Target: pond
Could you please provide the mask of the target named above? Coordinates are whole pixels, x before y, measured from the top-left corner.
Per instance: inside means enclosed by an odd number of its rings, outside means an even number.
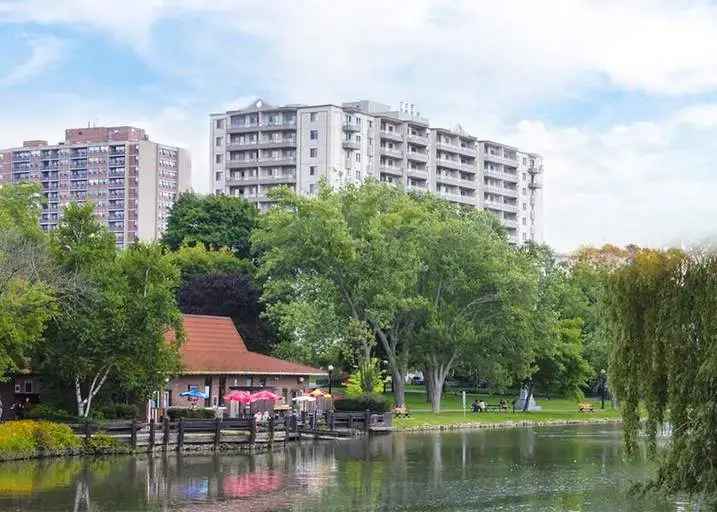
[[[0,464],[0,510],[47,511],[240,511],[244,512],[397,511],[667,511],[692,510],[678,500],[629,497],[630,485],[649,476],[651,469],[643,454],[628,460],[624,455],[620,426],[589,426],[502,430],[481,430],[441,433],[403,433],[351,440],[295,443],[272,453],[253,456],[237,455],[195,456],[171,454],[164,457],[124,456],[90,459],[63,459]]]

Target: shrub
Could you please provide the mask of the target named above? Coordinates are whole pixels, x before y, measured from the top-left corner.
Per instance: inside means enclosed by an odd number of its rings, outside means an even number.
[[[63,452],[77,447],[81,444],[68,425],[61,424],[44,421],[23,420],[7,422],[0,425],[0,458],[22,458],[35,456],[41,452]]]
[[[101,413],[103,418],[108,420],[117,419],[133,419],[138,417],[138,410],[136,404],[114,403],[100,407],[97,412]]]
[[[56,408],[44,403],[40,403],[35,405],[26,412],[27,419],[37,419],[62,422],[67,421],[72,421],[76,418],[64,409]]]
[[[338,411],[362,411],[369,410],[373,412],[383,413],[391,410],[393,404],[392,401],[381,395],[375,394],[363,394],[358,396],[343,398],[334,402],[334,408]]]
[[[216,415],[215,410],[212,409],[202,408],[193,409],[189,408],[167,408],[167,414],[171,421],[176,421],[180,418],[191,419],[213,419]]]
[[[97,432],[88,439],[83,439],[82,443],[84,451],[89,454],[99,454],[114,453],[125,447],[119,440],[103,432]]]
[[[67,425],[45,421],[36,422],[36,428],[34,432],[35,443],[38,450],[42,450],[50,452],[62,452],[79,447],[80,443],[78,439],[70,427]]]

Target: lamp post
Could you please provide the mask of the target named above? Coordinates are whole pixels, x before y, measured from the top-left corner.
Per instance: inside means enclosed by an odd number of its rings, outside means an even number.
[[[605,409],[606,382],[607,377],[606,373],[606,370],[601,368],[600,373],[600,379],[601,401],[601,409]]]
[[[329,395],[333,394],[332,393],[332,375],[334,368],[334,366],[330,364],[329,364],[327,368],[328,370],[329,386]]]

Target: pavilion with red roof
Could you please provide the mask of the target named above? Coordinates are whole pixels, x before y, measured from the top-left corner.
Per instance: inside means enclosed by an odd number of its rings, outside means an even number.
[[[286,403],[309,387],[312,380],[328,375],[326,371],[308,366],[249,351],[230,317],[188,314],[183,316],[185,340],[180,350],[183,366],[182,374],[167,383],[162,406],[189,406],[190,402],[178,394],[194,388],[209,394],[209,398],[204,401],[206,406],[223,406],[223,396],[232,389],[255,391],[262,389],[270,390],[284,397]],[[174,334],[170,332],[166,335],[169,340],[173,340]]]

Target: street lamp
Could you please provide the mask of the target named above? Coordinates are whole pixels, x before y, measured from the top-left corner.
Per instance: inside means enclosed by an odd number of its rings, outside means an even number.
[[[607,377],[606,373],[606,370],[601,368],[600,373],[600,379],[601,401],[601,409],[605,409],[606,382]]]
[[[333,394],[332,393],[332,373],[334,369],[334,366],[330,364],[329,364],[327,368],[328,369],[329,383],[329,395]]]

